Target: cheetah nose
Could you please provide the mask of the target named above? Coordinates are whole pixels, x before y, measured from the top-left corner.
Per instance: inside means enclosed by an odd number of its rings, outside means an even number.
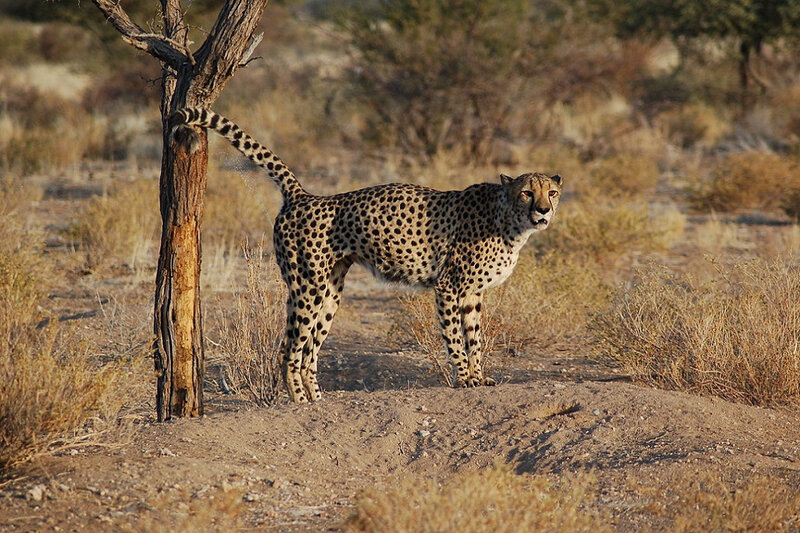
[[[549,206],[541,207],[537,206],[536,209],[537,212],[541,214],[545,214],[549,212],[550,211],[550,207]]]

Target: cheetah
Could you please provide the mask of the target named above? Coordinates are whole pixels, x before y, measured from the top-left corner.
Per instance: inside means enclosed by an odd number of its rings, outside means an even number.
[[[318,353],[329,332],[341,298],[346,273],[355,262],[365,266],[381,279],[420,287],[433,288],[440,330],[450,359],[456,370],[457,386],[468,387],[496,384],[482,373],[481,314],[483,292],[504,282],[516,265],[520,250],[532,233],[548,228],[557,209],[562,188],[562,176],[535,172],[513,177],[501,174],[499,183],[480,183],[458,191],[441,191],[418,185],[396,183],[374,186],[330,196],[308,194],[284,162],[229,120],[207,109],[185,107],[172,115],[173,132],[191,125],[215,130],[252,161],[263,168],[282,193],[283,203],[274,223],[274,247],[276,260],[288,289],[287,324],[283,349],[283,376],[292,402],[304,402],[322,399],[316,376]]]

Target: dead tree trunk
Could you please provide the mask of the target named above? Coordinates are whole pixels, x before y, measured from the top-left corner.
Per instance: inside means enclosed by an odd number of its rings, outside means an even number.
[[[156,408],[159,422],[174,417],[203,415],[203,393],[204,357],[201,302],[199,285],[201,258],[200,240],[208,160],[206,133],[198,130],[201,148],[192,152],[170,138],[169,117],[176,110],[186,106],[210,107],[238,67],[244,65],[261,38],[252,38],[268,0],[227,0],[206,39],[195,53],[189,50],[188,28],[184,21],[180,0],[161,0],[162,33],[148,33],[132,21],[117,0],[92,0],[129,44],[150,54],[163,63],[161,108],[163,135],[162,165],[160,179],[160,205],[162,221],[162,234],[156,281],[154,317],[154,359],[157,376]]]

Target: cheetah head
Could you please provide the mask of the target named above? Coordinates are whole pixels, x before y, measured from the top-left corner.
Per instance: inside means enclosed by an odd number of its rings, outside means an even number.
[[[513,218],[517,220],[523,228],[544,229],[549,225],[558,205],[562,187],[562,179],[560,175],[547,176],[543,173],[536,172],[523,174],[515,178],[501,174],[501,182],[506,191]]]

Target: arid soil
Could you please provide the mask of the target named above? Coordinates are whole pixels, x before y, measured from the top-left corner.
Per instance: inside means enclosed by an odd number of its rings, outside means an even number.
[[[800,480],[800,417],[796,411],[750,407],[685,393],[657,390],[632,384],[614,370],[590,361],[582,344],[554,346],[541,353],[531,350],[494,357],[491,374],[500,384],[492,388],[453,390],[441,385],[420,354],[392,347],[385,335],[401,289],[380,284],[361,269],[352,270],[345,292],[345,302],[322,354],[321,383],[324,389],[323,401],[309,405],[280,404],[269,408],[254,408],[233,397],[209,390],[206,417],[159,424],[147,413],[135,434],[120,446],[76,448],[36,462],[18,478],[0,483],[0,531],[48,531],[171,530],[185,528],[187,516],[229,495],[242,504],[242,527],[273,531],[310,531],[341,530],[360,490],[391,486],[408,477],[448,477],[503,461],[520,474],[547,474],[556,478],[570,472],[592,471],[597,478],[598,504],[608,512],[612,526],[619,531],[670,530],[667,515],[647,509],[667,505],[700,473],[715,472],[733,485],[763,474],[796,485]],[[90,324],[105,312],[95,296],[78,286],[60,295],[64,316]],[[135,291],[145,329],[149,328],[149,281],[143,280]],[[559,327],[532,316],[531,327]]]

